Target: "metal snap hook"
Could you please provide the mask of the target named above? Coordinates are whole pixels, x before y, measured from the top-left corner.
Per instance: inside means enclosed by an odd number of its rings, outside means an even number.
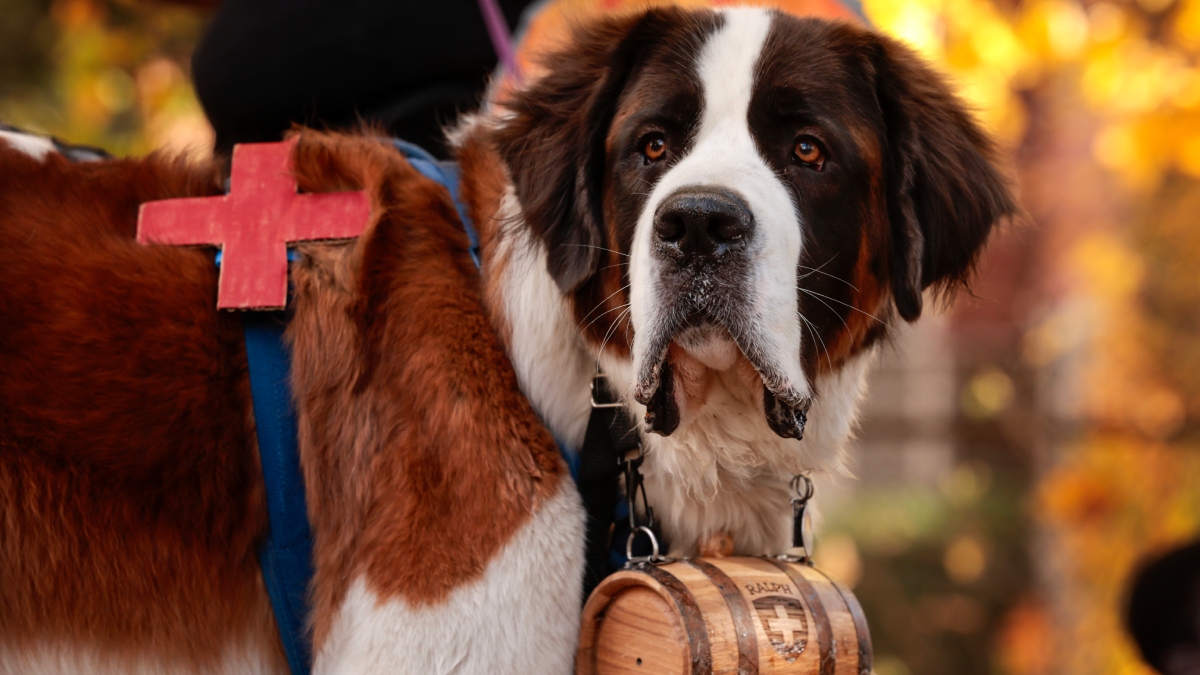
[[[626,547],[626,555],[629,565],[660,562],[665,562],[669,560],[660,554],[659,544],[655,535],[649,526],[639,526],[631,532],[627,540]],[[649,537],[652,548],[652,553],[648,556],[633,556],[632,551],[634,542],[638,534],[643,532]]]
[[[798,474],[791,480],[791,487],[794,495],[791,501],[793,513],[793,527],[792,548],[778,558],[799,562],[811,563],[814,547],[813,529],[811,515],[807,510],[808,503],[813,497],[815,490],[814,486],[810,478],[803,474]]]
[[[793,503],[797,501],[806,502],[811,499],[814,495],[815,490],[814,485],[810,478],[804,474],[797,474],[792,478],[791,485],[792,491],[796,496],[792,499]]]

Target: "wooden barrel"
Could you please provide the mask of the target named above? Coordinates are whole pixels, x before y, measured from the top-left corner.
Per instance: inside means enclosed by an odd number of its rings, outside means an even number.
[[[728,558],[702,558],[617,572],[607,578],[597,587],[585,605],[579,650],[576,659],[576,675],[642,674],[665,675],[778,674],[801,675],[868,675],[871,671],[871,642],[866,622],[857,600],[849,591],[809,565],[766,558],[732,557]]]

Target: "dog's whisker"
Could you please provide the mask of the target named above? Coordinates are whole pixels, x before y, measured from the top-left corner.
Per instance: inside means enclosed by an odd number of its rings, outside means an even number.
[[[819,274],[849,286],[853,290],[858,291],[859,289],[851,283],[832,274],[816,269],[814,269],[809,272],[798,277],[799,281],[805,279],[815,274]]]
[[[822,271],[824,267],[831,263],[837,256],[836,254],[819,267],[815,268],[803,265],[797,265],[801,269],[811,270],[806,274],[801,275],[798,279],[802,280],[814,274],[822,274],[822,275],[845,284],[857,292],[859,289],[849,282],[835,275]]]
[[[609,329],[604,338],[597,356],[597,363],[599,363],[607,344],[625,316],[631,313],[631,307],[627,307],[617,318]]]
[[[890,330],[896,330],[893,326],[875,316],[856,307],[836,299],[799,286],[797,286],[797,290],[816,296],[819,296],[858,312],[878,322]]]
[[[607,315],[614,311],[625,309],[630,307],[629,302],[615,307],[611,308],[600,314],[580,330],[581,334],[585,333],[592,325]]]
[[[596,310],[601,308],[606,302],[614,296],[629,288],[630,284],[626,284],[602,300],[590,311],[585,315],[581,321],[586,321]]]
[[[623,262],[619,262],[614,264],[605,266],[598,269],[597,272],[602,271],[627,264],[627,263]]]
[[[830,257],[827,261],[818,267],[814,268],[808,266],[802,265],[798,265],[798,267],[815,271],[824,269],[828,265],[836,259],[838,254],[835,253],[834,255]]]
[[[630,257],[628,254],[604,247],[584,244],[568,244],[564,243],[559,245],[564,246],[571,246],[587,248],[591,248],[612,253],[619,256]]]
[[[847,322],[845,320],[834,308],[819,297],[814,296],[814,298],[824,306],[836,317],[842,322],[844,327],[849,331],[850,329]]]
[[[825,352],[826,359],[831,373],[834,372],[832,361],[828,349],[820,335],[814,324],[806,318],[802,313],[798,315],[807,326],[811,335],[819,341],[823,351]]]

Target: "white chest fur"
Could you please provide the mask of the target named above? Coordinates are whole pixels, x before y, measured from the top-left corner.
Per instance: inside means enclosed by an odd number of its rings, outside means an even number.
[[[358,675],[364,673],[435,675],[487,673],[518,675],[571,672],[578,631],[583,556],[581,551],[583,515],[577,492],[568,482],[558,494],[546,501],[488,565],[479,579],[455,589],[444,603],[417,606],[402,599],[380,599],[363,578],[355,579],[340,609],[331,633],[314,663],[314,675]]]
[[[668,437],[643,434],[648,457],[644,467],[648,497],[673,545],[672,554],[690,554],[703,535],[724,530],[734,533],[737,554],[778,554],[790,545],[789,481],[795,473],[841,471],[844,445],[850,435],[873,351],[855,357],[835,375],[820,378],[803,440],[783,439],[771,432],[761,410],[734,390],[717,388],[701,415]],[[646,409],[632,400],[633,368],[631,361],[608,352],[600,354],[585,342],[562,295],[546,270],[544,249],[529,237],[524,227],[507,228],[496,255],[505,257],[503,286],[506,318],[511,329],[509,350],[522,388],[556,436],[571,447],[581,447],[590,411],[590,384],[597,361],[637,418],[642,419]],[[505,216],[517,218],[515,200],[506,198]]]

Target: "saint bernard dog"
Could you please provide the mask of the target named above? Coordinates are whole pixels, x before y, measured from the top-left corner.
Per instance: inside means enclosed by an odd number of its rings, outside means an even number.
[[[310,627],[315,673],[570,673],[580,613],[584,514],[556,443],[579,448],[590,415],[590,382],[599,367],[644,426],[648,494],[674,555],[691,555],[710,534],[729,533],[738,554],[775,554],[789,546],[788,482],[796,473],[837,470],[873,352],[900,320],[917,320],[926,296],[963,283],[995,223],[1016,211],[990,142],[940,76],[897,42],[852,25],[797,18],[761,9],[658,10],[584,26],[540,75],[450,133],[462,173],[461,192],[481,236],[482,275],[475,269],[455,207],[442,187],[424,178],[388,144],[372,137],[297,131],[292,170],[302,191],[366,190],[372,221],[355,241],[298,244],[288,329],[302,465],[314,540]],[[280,673],[288,671],[255,553],[268,528],[240,316],[215,310],[216,274],[211,251],[137,244],[134,237],[138,206],[146,201],[221,193],[221,165],[164,158],[74,162],[54,143],[5,130],[0,143],[0,673]]]

